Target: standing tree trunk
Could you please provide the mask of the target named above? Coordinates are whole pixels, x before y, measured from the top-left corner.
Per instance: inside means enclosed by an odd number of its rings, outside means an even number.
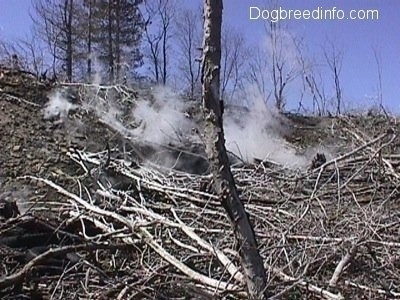
[[[112,17],[113,9],[113,0],[109,0],[108,3],[108,59],[109,75],[109,79],[110,83],[114,83],[114,62],[113,41],[113,15]]]
[[[73,58],[73,28],[72,24],[73,14],[73,0],[68,0],[63,4],[65,4],[64,13],[66,24],[66,68],[67,78],[69,82],[72,82],[72,76],[73,70],[72,72]]]
[[[87,60],[87,80],[92,83],[92,38],[94,33],[93,32],[93,7],[94,3],[92,1],[94,0],[89,0],[87,6],[88,4],[88,18],[87,39],[87,55],[88,53]]]
[[[121,47],[120,35],[121,23],[120,25],[121,11],[121,5],[120,0],[116,0],[115,3],[116,22],[116,26],[115,35],[116,35],[115,40],[115,55],[116,73],[115,77],[117,83],[120,83],[121,63],[121,51],[120,47]]]
[[[167,11],[167,8],[168,2],[166,2],[165,13],[161,13],[162,22],[163,26],[163,30],[162,47],[163,62],[162,71],[162,77],[163,85],[166,85],[167,77],[167,42],[168,36],[169,18]]]
[[[242,269],[244,273],[248,291],[249,299],[265,299],[266,275],[262,259],[258,250],[254,232],[251,224],[242,202],[239,198],[233,176],[231,172],[228,158],[225,147],[222,117],[223,113],[223,106],[219,96],[220,74],[221,48],[222,0],[204,0],[204,17],[203,64],[202,69],[203,103],[205,126],[206,150],[207,154],[213,173],[215,187],[224,208],[231,222],[241,260]]]

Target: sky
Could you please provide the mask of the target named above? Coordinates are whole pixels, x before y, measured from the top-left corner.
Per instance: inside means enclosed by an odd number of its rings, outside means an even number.
[[[276,0],[277,6],[286,11],[299,9],[302,13],[306,10],[329,10],[335,20],[316,20],[300,18],[295,20],[278,21],[284,23],[289,33],[304,40],[307,50],[307,56],[314,57],[317,62],[322,62],[323,47],[333,42],[339,51],[343,51],[343,59],[341,75],[341,82],[345,101],[355,108],[372,105],[371,98],[377,95],[378,85],[378,72],[373,50],[374,48],[380,56],[382,72],[383,98],[384,105],[391,111],[400,113],[400,36],[399,32],[400,24],[399,12],[400,0],[309,0],[305,1],[293,0]],[[251,20],[250,17],[256,18],[257,9],[252,9],[254,15],[250,16],[250,7],[257,7],[260,11],[269,9],[271,1],[259,0],[224,0],[223,22],[232,26],[243,32],[249,42],[257,46],[265,47],[266,40],[264,25],[267,20],[260,18]],[[11,39],[21,38],[29,35],[31,22],[29,12],[31,5],[29,0],[0,0],[0,38]],[[364,12],[369,9],[378,10],[379,18],[374,20],[347,19],[351,10]],[[187,6],[199,7],[201,0],[182,0]],[[294,91],[288,93],[288,99],[294,103],[298,94]],[[330,72],[322,75],[328,84],[332,81]]]
[[[341,77],[345,101],[352,102],[355,107],[372,104],[367,99],[377,94],[378,74],[373,48],[380,56],[382,70],[383,100],[384,104],[396,112],[400,112],[400,35],[398,29],[400,25],[400,19],[398,14],[400,10],[400,0],[343,0],[339,1],[329,0],[309,0],[305,1],[291,0],[276,1],[286,11],[290,9],[313,10],[318,8],[332,10],[336,6],[336,11],[341,10],[345,15],[344,19],[339,20],[340,15],[334,20],[292,20],[287,22],[288,29],[293,35],[304,38],[305,43],[311,56],[315,56],[320,62],[322,54],[322,47],[333,41],[339,50],[343,52],[343,61]],[[228,22],[236,23],[240,28],[244,28],[248,35],[257,42],[263,43],[263,20],[250,20],[249,6],[254,6],[263,9],[267,9],[266,1],[252,1],[230,0],[225,3],[225,12],[228,17]],[[350,20],[346,19],[351,10],[361,11],[361,13],[369,9],[379,10],[379,20]],[[330,79],[331,74],[325,74]]]

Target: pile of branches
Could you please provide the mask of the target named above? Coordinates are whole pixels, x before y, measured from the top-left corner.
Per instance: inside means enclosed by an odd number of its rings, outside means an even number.
[[[149,163],[137,164],[110,156],[105,164],[106,151],[96,153],[70,148],[68,155],[80,174],[70,177],[68,186],[48,179],[25,175],[21,180],[32,183],[39,183],[56,192],[54,198],[33,202],[23,217],[11,214],[8,221],[1,228],[2,233],[12,232],[23,223],[39,220],[38,212],[46,211],[47,225],[45,248],[30,252],[30,256],[4,263],[0,286],[3,296],[25,292],[45,294],[55,298],[174,299],[183,297],[197,299],[246,299],[246,294],[237,249],[231,227],[217,196],[214,192],[211,175],[197,175],[162,169]],[[351,118],[336,119],[335,136],[349,147],[331,161],[321,152],[307,170],[292,170],[271,162],[265,161],[233,169],[240,196],[252,221],[268,276],[268,292],[272,299],[286,298],[301,299],[392,299],[400,297],[400,205],[398,188],[400,183],[400,156],[397,151],[400,144],[396,124],[389,120],[372,134],[366,132]],[[1,242],[11,248],[10,238]],[[114,184],[115,180],[126,183],[121,187]],[[57,260],[58,272],[52,271]]]
[[[127,156],[121,149],[92,152],[83,147],[74,147],[66,153],[71,173],[50,174],[45,177],[27,175],[17,179],[33,189],[47,187],[48,193],[25,200],[23,214],[14,202],[0,202],[0,257],[1,261],[0,296],[5,299],[22,295],[37,299],[49,298],[140,299],[217,299],[246,299],[246,291],[240,267],[238,252],[230,224],[215,192],[211,175],[199,175],[163,168],[144,160],[125,160]],[[398,188],[400,183],[400,145],[398,120],[380,116],[336,118],[326,130],[342,148],[333,159],[323,153],[318,154],[307,169],[293,170],[270,161],[261,161],[232,168],[240,196],[251,219],[267,272],[270,299],[288,298],[299,299],[392,299],[400,297],[400,205]],[[119,95],[118,102],[121,107],[134,106],[135,91],[119,86],[99,88],[94,85],[75,85],[77,98],[86,98],[90,95],[108,110],[107,98]],[[7,92],[6,96],[21,99],[20,95]]]

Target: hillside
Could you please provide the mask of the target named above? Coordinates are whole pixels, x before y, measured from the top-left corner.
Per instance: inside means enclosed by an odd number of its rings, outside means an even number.
[[[0,73],[0,218],[0,295],[2,299],[245,299],[243,280],[231,228],[214,192],[202,143],[200,116],[196,102],[183,106],[170,101],[164,106],[156,99],[174,99],[173,93],[131,87],[65,84],[38,81],[30,74],[1,68]],[[242,200],[253,223],[268,274],[270,293],[278,299],[400,299],[400,194],[398,189],[400,182],[400,126],[397,118],[371,114],[327,118],[271,113],[271,121],[260,131],[242,131],[247,125],[238,121],[228,135],[235,134],[249,144],[268,135],[272,140],[255,143],[251,151],[264,156],[245,157],[232,146],[232,168]],[[160,133],[155,126],[168,119],[172,131]],[[242,116],[227,116],[232,120],[244,120]],[[172,126],[170,120],[176,120],[179,127]]]

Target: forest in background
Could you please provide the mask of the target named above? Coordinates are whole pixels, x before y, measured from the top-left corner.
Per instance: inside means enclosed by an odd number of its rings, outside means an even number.
[[[32,26],[29,38],[10,41],[0,38],[0,63],[28,70],[38,76],[57,77],[58,81],[77,82],[90,82],[114,84],[130,84],[139,83],[168,85],[191,99],[200,97],[200,71],[202,28],[202,6],[187,7],[182,0],[92,0],[78,1],[32,0]],[[223,22],[220,95],[227,103],[242,106],[252,106],[248,99],[249,90],[278,111],[294,111],[305,114],[320,115],[339,114],[350,110],[351,105],[344,100],[341,78],[344,51],[332,41],[324,46],[323,56],[317,60],[309,54],[303,38],[290,33],[285,22],[267,22],[263,23],[267,47],[252,45],[242,30]],[[375,110],[383,111],[382,90],[382,65],[379,52],[374,50],[378,82],[377,92],[373,100]],[[274,1],[267,1],[270,7],[277,5]],[[290,99],[294,90],[296,90],[296,99]]]

